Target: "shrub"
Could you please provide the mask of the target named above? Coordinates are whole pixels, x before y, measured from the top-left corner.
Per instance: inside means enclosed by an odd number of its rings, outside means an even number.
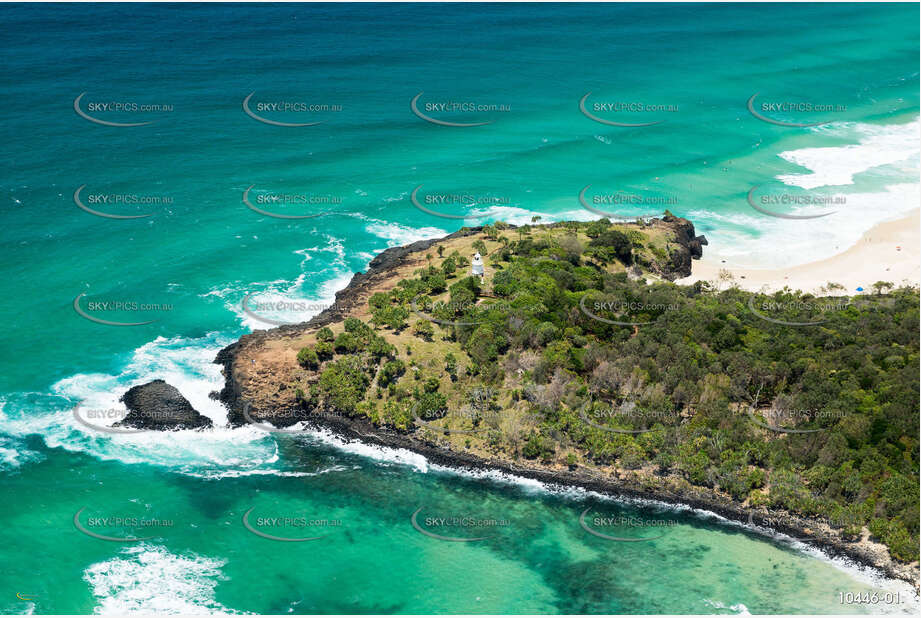
[[[427,282],[430,291],[434,293],[439,293],[444,292],[447,287],[446,279],[444,273],[436,273],[428,277]]]
[[[372,323],[385,326],[395,331],[399,331],[406,327],[407,323],[406,321],[409,316],[409,311],[405,307],[399,306],[387,306],[372,312]]]
[[[373,332],[371,328],[359,319],[352,317],[348,317],[344,322],[344,327],[346,332],[350,333],[356,337],[365,340],[373,336]]]
[[[435,333],[433,326],[428,320],[418,320],[414,326],[413,330],[413,334],[427,341],[431,341]]]
[[[410,413],[408,402],[402,402],[395,399],[390,399],[384,404],[384,409],[381,413],[381,419],[383,422],[401,430],[407,430],[412,422],[413,419]]]
[[[309,369],[316,369],[319,365],[319,358],[317,352],[312,348],[308,346],[300,349],[297,355],[297,361],[300,366]]]
[[[447,401],[446,397],[440,393],[436,392],[426,392],[418,394],[415,398],[417,403],[414,406],[415,413],[424,420],[433,420],[445,416]]]
[[[402,360],[396,359],[385,363],[379,372],[377,377],[378,383],[381,387],[386,387],[394,382],[405,373],[405,364]]]
[[[369,300],[369,306],[373,309],[380,309],[386,307],[390,305],[390,298],[388,294],[381,292],[377,292],[371,296]]]
[[[445,371],[451,375],[456,375],[457,367],[457,361],[455,356],[452,352],[448,352],[445,356]]]
[[[614,256],[624,264],[629,265],[633,263],[633,257],[632,252],[633,244],[626,234],[618,230],[607,230],[594,239],[589,243],[590,247],[605,248],[611,250]],[[604,254],[606,257],[610,254]]]
[[[554,446],[550,440],[532,431],[522,449],[522,455],[528,459],[534,459],[538,458],[546,462],[551,460],[555,452]]]
[[[585,233],[588,237],[593,239],[598,237],[606,231],[611,224],[607,218],[602,218],[602,219],[589,223],[586,227]]]
[[[435,392],[439,389],[440,385],[440,380],[433,376],[428,378],[425,382],[423,387],[425,392]]]
[[[325,341],[319,341],[314,347],[315,352],[320,360],[328,360],[333,358],[334,354],[334,347],[332,342],[323,340]]]
[[[393,357],[396,352],[396,347],[390,344],[382,337],[374,335],[368,345],[368,351],[374,358]]]
[[[334,409],[349,414],[353,413],[364,394],[369,383],[368,377],[361,369],[357,359],[348,357],[331,363],[322,371],[317,387],[327,404]]]
[[[360,340],[354,335],[348,332],[344,332],[335,338],[334,348],[336,352],[343,353],[354,353],[360,350],[362,346]]]

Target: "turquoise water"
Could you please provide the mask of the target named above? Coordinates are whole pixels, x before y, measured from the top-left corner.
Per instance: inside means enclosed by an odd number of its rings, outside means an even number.
[[[116,436],[95,433],[73,421],[73,404],[112,408],[129,386],[163,377],[220,425],[225,412],[207,395],[223,383],[213,354],[245,332],[270,326],[242,312],[242,298],[311,301],[315,307],[271,316],[292,321],[309,318],[381,249],[454,231],[462,222],[423,214],[409,203],[410,191],[502,197],[499,206],[445,209],[514,222],[595,217],[578,205],[579,190],[673,197],[672,212],[691,218],[712,244],[705,250],[740,264],[787,265],[827,256],[855,242],[873,224],[918,206],[918,7],[850,4],[717,6],[643,5],[408,6],[404,5],[2,6],[2,118],[2,309],[0,401],[0,514],[3,561],[20,566],[0,574],[0,612],[91,613],[143,609],[296,613],[335,612],[845,612],[869,609],[839,604],[838,592],[889,586],[767,538],[690,512],[661,515],[677,522],[661,540],[613,545],[580,529],[577,516],[588,506],[648,514],[656,511],[492,479],[472,479],[436,470],[417,457],[345,447],[325,436],[273,438],[254,428],[188,434]],[[847,196],[847,205],[834,220],[794,221],[761,216],[744,202],[753,186]],[[484,542],[450,543],[415,532],[408,518],[421,505],[433,512],[495,517],[509,522]],[[250,507],[255,515],[339,519],[342,525],[319,541],[281,544],[248,532],[240,520]],[[141,515],[172,521],[147,542],[125,544],[91,538],[74,529],[73,515],[85,506],[84,517]],[[784,127],[755,119],[744,104],[757,91],[761,101],[808,101],[835,105],[830,113],[769,112],[781,122],[833,122],[814,128]],[[291,194],[335,198],[335,205],[269,204],[281,214],[338,213],[299,221],[263,216],[247,208],[241,196],[252,185],[252,197]],[[248,118],[240,104],[253,91],[255,102],[297,101],[342,108],[315,112],[264,112],[280,122],[325,121],[310,127],[277,127]],[[504,106],[510,111],[429,112],[443,121],[492,123],[470,128],[438,126],[412,115],[409,102],[422,91],[420,104],[451,101]],[[106,219],[79,210],[72,195],[84,184],[83,199],[100,194],[166,197],[157,204],[92,206],[110,214],[151,214],[135,220]],[[614,122],[665,121],[650,127],[615,127],[587,119],[577,104],[591,90],[588,104],[622,102],[664,106],[659,112],[596,112]],[[160,112],[88,111],[90,104],[113,101],[171,106]],[[89,302],[159,303],[160,311],[88,311]],[[81,307],[102,320],[157,322],[135,327],[107,326],[79,317],[72,305],[82,292]],[[75,114],[73,100],[85,91],[80,109],[109,122],[156,122],[140,127],[101,126]],[[649,208],[604,206],[620,214],[641,214]],[[114,526],[109,535],[136,534]]]

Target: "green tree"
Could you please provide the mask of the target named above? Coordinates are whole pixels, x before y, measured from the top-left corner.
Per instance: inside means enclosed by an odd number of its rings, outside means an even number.
[[[349,414],[355,412],[357,404],[360,402],[369,383],[367,376],[361,369],[357,359],[349,356],[340,360],[331,362],[321,373],[317,386],[321,396],[328,406],[335,410]]]

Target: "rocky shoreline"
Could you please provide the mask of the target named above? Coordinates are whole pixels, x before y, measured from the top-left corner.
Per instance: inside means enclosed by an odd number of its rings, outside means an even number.
[[[696,487],[679,478],[657,477],[656,487],[650,486],[649,477],[634,473],[605,476],[584,467],[549,467],[530,462],[527,466],[507,459],[485,458],[419,439],[414,435],[376,426],[367,420],[325,413],[313,413],[307,422],[318,428],[327,430],[348,441],[356,440],[388,448],[404,449],[424,456],[432,463],[458,469],[493,470],[558,486],[576,487],[612,496],[653,500],[712,512],[729,520],[760,526],[803,540],[823,550],[829,555],[847,558],[861,565],[874,568],[891,578],[909,582],[918,592],[919,582],[918,563],[905,564],[892,559],[884,545],[870,541],[866,529],[861,540],[851,540],[822,521],[798,516],[785,511],[764,508],[754,509],[708,488]],[[222,365],[225,382],[223,389],[214,395],[227,407],[230,424],[238,426],[248,422],[244,414],[244,405],[258,411],[260,402],[247,400],[237,373],[236,360],[244,350],[274,339],[295,338],[305,331],[342,320],[367,297],[368,291],[387,277],[390,271],[405,264],[410,256],[445,240],[477,234],[482,228],[465,228],[447,236],[387,249],[370,261],[368,271],[356,273],[346,287],[336,293],[335,303],[305,323],[282,326],[245,335],[219,352],[214,362]],[[690,275],[692,259],[700,258],[706,239],[695,235],[693,225],[685,220],[671,217],[669,223],[677,223],[676,243],[680,246],[672,252],[672,261],[677,267],[674,272],[662,273],[663,278],[673,280]]]
[[[364,419],[328,414],[314,414],[308,424],[318,429],[330,431],[345,442],[355,441],[393,449],[403,449],[423,456],[431,463],[457,470],[494,471],[541,482],[552,486],[583,489],[615,498],[641,499],[688,507],[714,513],[728,520],[769,529],[817,547],[830,556],[846,558],[862,566],[876,569],[889,578],[908,582],[918,591],[918,565],[900,563],[891,559],[884,545],[865,541],[847,541],[841,534],[820,521],[802,517],[781,510],[762,508],[755,510],[714,491],[685,483],[675,485],[671,490],[647,487],[641,475],[627,475],[615,479],[597,474],[586,468],[558,469],[542,467],[532,462],[527,466],[503,459],[493,458],[485,459],[469,453],[446,449],[437,444],[416,439],[411,435],[375,426]]]

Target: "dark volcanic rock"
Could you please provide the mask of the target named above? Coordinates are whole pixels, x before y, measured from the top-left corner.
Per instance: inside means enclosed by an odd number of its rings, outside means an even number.
[[[135,428],[157,430],[201,429],[212,427],[212,421],[195,410],[184,396],[174,387],[158,379],[146,384],[133,387],[121,397],[129,411],[125,419],[114,425]]]
[[[702,246],[709,244],[704,235],[696,236],[693,223],[686,219],[667,214],[663,217],[662,221],[671,224],[674,230],[676,246],[670,247],[670,258],[672,265],[672,271],[664,274],[665,278],[673,281],[676,279],[691,276],[691,260],[702,258]]]

